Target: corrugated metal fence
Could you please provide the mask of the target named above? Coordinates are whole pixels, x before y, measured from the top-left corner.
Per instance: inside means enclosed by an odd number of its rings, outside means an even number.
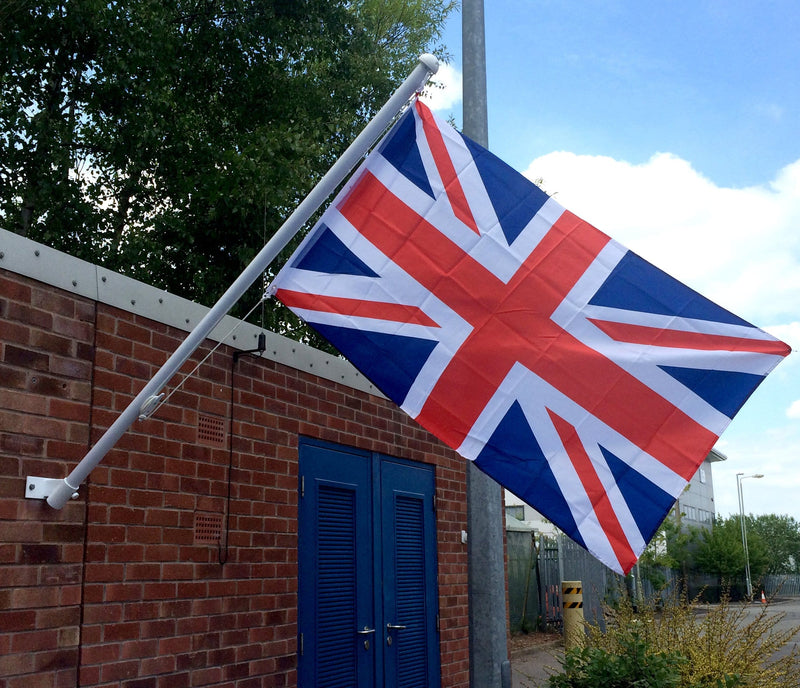
[[[535,534],[529,530],[507,530],[509,590],[509,607],[511,632],[528,631],[540,628],[562,631],[562,619],[561,580],[578,580],[582,582],[585,620],[602,622],[602,604],[614,601],[624,588],[635,597],[651,598],[655,593],[667,597],[673,593],[678,583],[678,573],[668,569],[658,569],[660,583],[658,593],[646,577],[639,575],[638,565],[627,579],[610,570],[581,547],[564,535],[550,536]],[[800,596],[800,575],[769,575],[760,581],[768,597],[783,597]],[[715,579],[695,575],[690,576],[688,593],[690,598],[704,591],[707,598],[713,598],[720,587]]]
[[[585,620],[602,623],[602,611],[604,603],[613,602],[626,587],[634,595],[652,596],[655,592],[650,582],[640,575],[636,566],[628,580],[602,564],[584,549],[564,535],[548,536],[525,531],[507,530],[507,541],[509,564],[509,606],[511,630],[515,632],[544,628],[561,632],[562,628],[561,580],[578,580],[582,582]],[[678,580],[675,572],[666,569],[660,572],[666,584],[660,594],[668,595]]]
[[[768,597],[778,596],[779,597],[793,597],[800,596],[800,575],[794,574],[789,574],[785,575],[766,575],[761,582]]]
[[[539,536],[539,562],[542,589],[545,594],[545,613],[543,620],[547,626],[560,629],[562,624],[561,607],[561,580],[576,580],[582,582],[584,615],[587,620],[601,620],[603,603],[613,600],[619,593],[621,586],[625,586],[625,579],[602,564],[584,549],[565,536],[560,535],[553,537]]]

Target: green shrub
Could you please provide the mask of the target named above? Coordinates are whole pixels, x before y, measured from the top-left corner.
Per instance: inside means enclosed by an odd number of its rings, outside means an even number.
[[[781,630],[776,627],[783,615],[774,613],[766,606],[761,606],[754,619],[749,616],[747,604],[732,605],[726,596],[720,604],[706,607],[675,598],[663,602],[651,600],[635,606],[624,593],[617,605],[604,611],[605,631],[598,624],[588,624],[584,647],[567,652],[563,660],[563,672],[550,678],[550,688],[656,688],[797,688],[800,683],[800,656],[796,647],[782,657],[775,657],[775,653],[794,637],[800,627]]]
[[[651,653],[643,639],[635,635],[620,640],[620,644],[613,653],[598,647],[589,647],[577,648],[566,653],[563,663],[564,673],[550,678],[550,688],[679,688],[681,684],[680,667],[688,661],[677,653]]]

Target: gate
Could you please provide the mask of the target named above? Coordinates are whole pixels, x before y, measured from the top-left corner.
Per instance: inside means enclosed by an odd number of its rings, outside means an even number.
[[[602,623],[602,605],[616,598],[620,590],[625,584],[625,578],[611,570],[595,558],[590,553],[559,532],[556,536],[539,535],[539,544],[540,606],[545,627],[560,632],[563,628],[561,586],[562,580],[578,580],[582,582],[584,615],[587,621]]]

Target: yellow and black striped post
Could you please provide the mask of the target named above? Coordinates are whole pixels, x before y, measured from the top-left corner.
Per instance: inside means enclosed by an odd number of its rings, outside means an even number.
[[[582,586],[581,581],[562,581],[562,597],[565,649],[569,650],[581,645],[584,634],[584,620]]]

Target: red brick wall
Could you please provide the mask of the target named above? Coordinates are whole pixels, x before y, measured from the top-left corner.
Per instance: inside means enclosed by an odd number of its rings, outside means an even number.
[[[466,527],[465,463],[384,400],[270,361],[242,357],[233,369],[231,349],[221,346],[151,419],[136,423],[91,475],[79,498],[57,512],[40,501],[23,499],[26,475],[63,478],[90,446],[96,440],[178,344],[183,334],[171,328],[0,270],[0,685],[6,688],[45,686],[123,686],[137,688],[188,686],[291,686],[296,684],[297,558],[297,447],[300,434],[437,465],[442,686],[468,685],[467,559],[459,534]],[[187,372],[210,350],[205,346],[185,368]]]

